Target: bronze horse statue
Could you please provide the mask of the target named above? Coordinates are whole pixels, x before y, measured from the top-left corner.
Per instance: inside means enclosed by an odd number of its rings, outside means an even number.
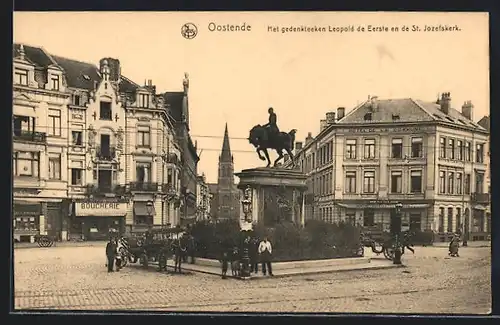
[[[278,158],[274,162],[274,166],[276,166],[280,160],[284,158],[283,151],[287,153],[292,160],[293,167],[295,166],[294,157],[292,151],[294,149],[295,135],[298,130],[293,129],[289,132],[280,132],[273,136],[269,136],[268,129],[260,125],[256,125],[250,130],[250,134],[248,138],[249,142],[255,147],[258,155],[261,160],[267,160],[267,167],[270,167],[271,161],[269,156],[268,149],[274,149],[278,154]],[[265,156],[262,156],[261,152],[263,152]]]

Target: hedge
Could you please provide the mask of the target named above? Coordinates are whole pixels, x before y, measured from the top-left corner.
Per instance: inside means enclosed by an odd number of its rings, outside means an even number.
[[[362,256],[359,229],[349,224],[332,224],[316,220],[310,220],[303,228],[292,223],[281,223],[271,228],[258,224],[254,226],[253,235],[261,239],[266,235],[273,246],[273,261],[308,260]],[[228,249],[238,245],[242,238],[238,221],[223,221],[218,223],[199,222],[192,226],[191,233],[195,238],[197,246],[196,256],[214,259],[220,258],[221,248]]]

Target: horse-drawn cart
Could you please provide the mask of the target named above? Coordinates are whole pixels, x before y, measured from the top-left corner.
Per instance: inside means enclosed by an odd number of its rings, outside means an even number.
[[[36,235],[34,239],[38,243],[39,247],[50,247],[54,245],[55,239],[53,236],[43,235]]]
[[[395,253],[396,247],[394,239],[390,233],[375,229],[365,229],[361,234],[361,241],[363,246],[371,248],[373,253],[378,255],[383,253],[384,257],[389,260],[393,260]],[[413,246],[409,243],[411,242],[412,232],[406,231],[401,234],[400,239],[400,243],[402,250],[401,254],[404,254],[404,248],[407,248],[413,252],[414,250],[409,246]]]
[[[159,271],[165,270],[167,266],[167,260],[173,256],[174,252],[173,241],[181,230],[177,228],[162,228],[149,230],[143,233],[137,234],[128,238],[124,239],[118,250],[124,259],[131,263],[136,263],[138,260],[143,267],[148,267],[150,262],[157,262]]]

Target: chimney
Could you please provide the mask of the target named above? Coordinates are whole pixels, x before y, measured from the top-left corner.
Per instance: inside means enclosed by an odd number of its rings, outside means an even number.
[[[327,125],[330,125],[335,123],[335,112],[328,112],[327,111],[326,116]]]
[[[303,142],[296,142],[295,145],[295,149],[297,153],[298,151],[302,150],[303,146]]]
[[[325,119],[321,120],[320,121],[320,132],[324,130],[327,126],[327,120],[323,120]]]
[[[305,140],[305,144],[307,145],[313,140],[312,133],[310,132],[308,132],[308,134]]]
[[[100,67],[102,67],[104,61],[106,60],[109,68],[109,79],[110,81],[119,82],[121,78],[121,72],[120,61],[117,59],[111,58],[107,57],[109,58],[104,58],[100,60]]]
[[[378,107],[378,96],[372,96],[370,99],[370,106],[372,110],[376,110]]]
[[[344,118],[345,114],[345,108],[343,107],[339,107],[337,110],[337,120],[342,120],[340,119]]]
[[[473,109],[474,107],[471,101],[469,100],[470,101],[465,101],[462,107],[462,115],[469,120],[473,121],[474,116],[473,115]]]
[[[450,105],[451,99],[450,94],[448,91],[447,93],[443,93],[441,97],[440,104],[441,111],[446,114],[449,114]]]

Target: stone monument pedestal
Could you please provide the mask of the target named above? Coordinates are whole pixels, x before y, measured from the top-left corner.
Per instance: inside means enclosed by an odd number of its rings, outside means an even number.
[[[243,170],[235,175],[239,177],[239,182],[238,187],[242,192],[242,198],[246,189],[251,188],[251,211],[248,215],[248,219],[253,223],[263,222],[267,226],[272,226],[277,223],[286,222],[291,222],[303,226],[305,225],[304,215],[305,191],[307,190],[306,179],[306,175],[300,171],[281,168],[255,168]],[[242,224],[245,224],[243,207],[240,211],[240,219]]]

